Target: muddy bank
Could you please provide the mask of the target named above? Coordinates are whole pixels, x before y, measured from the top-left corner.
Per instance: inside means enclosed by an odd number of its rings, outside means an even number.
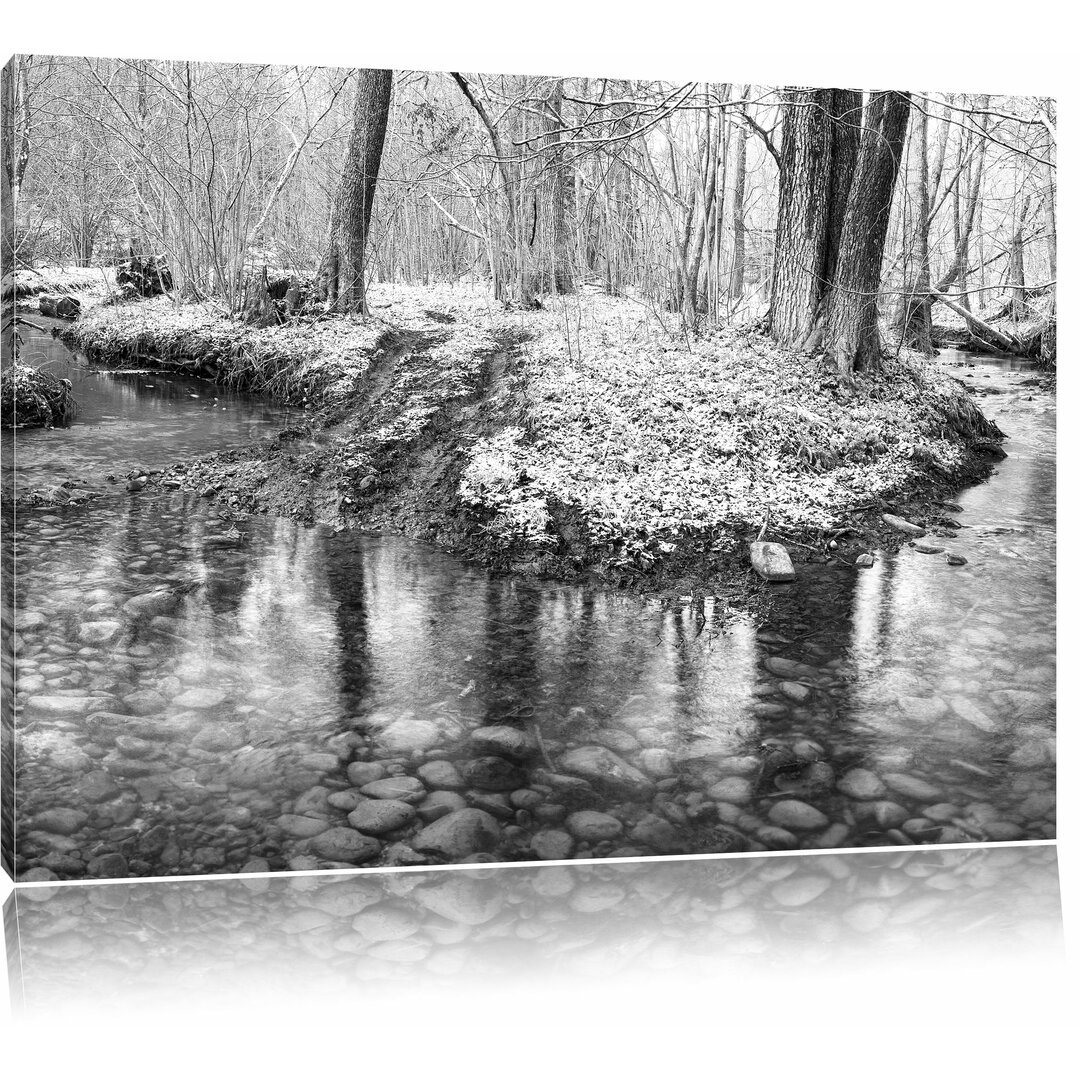
[[[510,312],[476,294],[386,286],[372,320],[323,319],[258,330],[156,300],[97,309],[60,334],[96,361],[162,366],[267,391],[308,407],[306,419],[269,439],[152,473],[113,478],[140,490],[157,485],[199,492],[236,515],[261,512],[348,529],[394,532],[425,540],[496,569],[621,586],[685,590],[749,585],[746,545],[766,525],[766,538],[787,544],[795,563],[855,560],[873,547],[896,548],[912,538],[883,523],[883,512],[909,519],[946,543],[952,531],[949,500],[954,490],[985,478],[1001,454],[1002,433],[982,416],[970,392],[943,372],[905,355],[852,389],[841,385],[820,358],[790,354],[751,332],[722,332],[685,344],[639,318],[631,305],[602,298],[574,299],[581,325],[568,335],[565,312]]]

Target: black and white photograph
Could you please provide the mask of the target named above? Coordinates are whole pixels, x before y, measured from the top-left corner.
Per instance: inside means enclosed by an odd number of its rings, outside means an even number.
[[[284,1002],[294,979],[407,1006],[410,993],[459,996],[566,978],[587,998],[587,983],[679,971],[709,987],[723,970],[759,987],[768,968],[799,1013],[809,963],[866,972],[901,955],[943,971],[1024,943],[1010,963],[1049,963],[1059,954],[1057,369],[1060,58],[1009,72],[941,33],[940,63],[860,52],[849,64],[718,50],[715,56],[605,52],[477,49],[464,28],[437,53],[377,34],[290,53],[285,23],[262,28],[263,39],[169,37],[178,11],[136,40],[34,34],[3,49],[2,111],[2,865],[15,888],[4,909],[11,1009],[41,1019],[53,1009],[143,1009],[202,979],[208,994]],[[709,991],[734,1015],[750,1007],[733,983]]]

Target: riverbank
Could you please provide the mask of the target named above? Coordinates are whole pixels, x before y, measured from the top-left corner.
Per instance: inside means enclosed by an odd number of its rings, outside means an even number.
[[[115,271],[110,267],[69,267],[42,267],[30,269],[20,269],[4,276],[0,297],[5,304],[13,302],[22,305],[41,294],[84,294],[87,299],[103,300],[115,284]]]
[[[370,321],[325,316],[258,330],[229,321],[207,306],[177,306],[164,298],[92,308],[60,336],[95,361],[167,367],[270,393],[309,408],[308,420],[264,442],[175,466],[148,478],[147,483],[199,491],[241,514],[259,511],[349,528],[397,532],[427,540],[495,567],[564,578],[585,576],[612,584],[697,585],[746,572],[746,543],[767,523],[767,537],[789,545],[795,562],[853,559],[873,546],[897,546],[909,538],[882,524],[881,512],[908,516],[932,531],[951,531],[946,499],[953,489],[988,475],[1001,435],[981,414],[968,391],[934,363],[905,352],[846,388],[822,359],[782,350],[760,334],[731,328],[688,340],[674,319],[633,302],[596,295],[573,296],[539,311],[509,311],[478,290],[374,285]]]

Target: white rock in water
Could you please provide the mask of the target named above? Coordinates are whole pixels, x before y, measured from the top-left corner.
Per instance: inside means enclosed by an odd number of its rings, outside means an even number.
[[[561,765],[566,772],[591,782],[637,794],[649,794],[655,785],[644,774],[607,748],[599,746],[584,746],[570,751],[563,756]]]
[[[84,623],[79,626],[79,640],[85,644],[94,645],[107,643],[117,637],[122,632],[122,624],[116,621],[104,620]]]
[[[895,515],[883,514],[882,519],[884,523],[897,530],[905,533],[914,537],[921,537],[926,535],[927,530]]]
[[[750,544],[750,557],[753,568],[764,580],[772,582],[788,582],[796,580],[794,569],[787,551],[781,544],[760,541]]]
[[[828,818],[816,808],[798,800],[782,800],[774,805],[768,815],[770,821],[775,825],[788,829],[808,830],[822,828],[829,824]]]
[[[853,768],[844,774],[837,783],[837,789],[842,793],[856,799],[878,799],[885,795],[887,790],[883,782],[874,772],[861,768]]]
[[[892,790],[905,797],[928,803],[933,802],[942,796],[941,789],[921,779],[906,774],[896,773],[888,773],[883,775],[884,781]]]
[[[949,703],[956,714],[973,726],[985,732],[992,733],[999,731],[999,726],[997,722],[988,716],[966,698],[957,697],[950,699]]]
[[[458,860],[479,852],[489,852],[498,844],[500,832],[496,819],[486,812],[475,808],[467,808],[452,812],[440,818],[420,831],[409,843],[418,852],[436,856],[446,860]]]

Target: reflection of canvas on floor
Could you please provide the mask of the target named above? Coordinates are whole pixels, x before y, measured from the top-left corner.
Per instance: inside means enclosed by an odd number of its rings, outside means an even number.
[[[23,889],[9,901],[7,912],[12,1002],[29,1016],[94,1008],[97,1002],[160,1010],[197,980],[203,993],[287,1000],[352,988],[466,989],[494,977],[512,994],[519,980],[637,978],[674,969],[693,979],[753,979],[755,973],[798,975],[804,966],[834,971],[883,970],[903,964],[961,965],[979,955],[1019,951],[1029,960],[1058,956],[1062,940],[1056,853],[1052,845],[968,850],[830,854],[756,859],[672,861],[293,878],[252,878]]]

